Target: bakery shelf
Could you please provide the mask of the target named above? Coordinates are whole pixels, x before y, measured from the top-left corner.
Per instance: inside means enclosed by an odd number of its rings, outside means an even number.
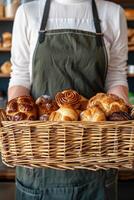
[[[0,73],[0,78],[9,78],[10,76],[10,74],[8,74]]]
[[[11,50],[11,48],[6,48],[0,47],[0,52],[10,52]]]
[[[134,76],[134,72],[133,74],[129,74],[126,76],[131,77],[133,78]]]
[[[131,52],[129,51],[134,51],[134,46],[130,47],[129,45],[128,51]]]
[[[13,21],[15,19],[13,18],[0,17],[0,21]]]

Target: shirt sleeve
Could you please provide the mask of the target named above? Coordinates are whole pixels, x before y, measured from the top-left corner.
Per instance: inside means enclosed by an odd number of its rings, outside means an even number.
[[[30,84],[29,65],[30,47],[28,37],[28,24],[27,19],[25,14],[23,5],[21,5],[18,9],[16,13],[15,19],[13,27],[13,35],[12,42],[11,55],[12,71],[10,80],[9,84],[9,88],[13,86],[23,86],[27,88],[28,89],[30,89]]]
[[[108,66],[108,70],[105,85],[106,91],[110,90],[111,88],[116,86],[118,85],[122,85],[128,87],[127,78],[127,69],[128,51],[128,43],[127,30],[127,26],[126,19],[124,11],[121,7],[119,7],[119,11],[116,19],[116,16],[115,19],[115,23],[114,21],[115,26],[113,28],[114,36],[114,40],[112,43],[110,51],[110,56]]]

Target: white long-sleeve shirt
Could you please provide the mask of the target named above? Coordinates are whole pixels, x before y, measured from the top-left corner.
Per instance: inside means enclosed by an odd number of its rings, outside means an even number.
[[[23,86],[30,89],[32,82],[32,61],[33,55],[37,41],[44,7],[45,3],[45,0],[39,0],[35,1],[21,5],[17,11],[14,23],[13,32],[12,48],[11,53],[12,70],[9,88],[13,86]],[[126,20],[123,9],[120,6],[113,3],[102,0],[96,0],[96,2],[101,23],[102,32],[104,33],[104,40],[108,56],[108,70],[105,84],[106,90],[107,90],[118,85],[128,86],[127,81],[127,63],[126,65],[128,50],[127,29]],[[46,30],[57,29],[76,29],[88,31],[95,32],[95,30],[92,12],[91,4],[91,0],[52,0]]]

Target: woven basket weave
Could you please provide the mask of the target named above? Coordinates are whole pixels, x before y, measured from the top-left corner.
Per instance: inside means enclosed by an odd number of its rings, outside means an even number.
[[[116,122],[103,122],[99,123],[79,122],[81,121],[73,122],[52,122],[30,121],[23,121],[17,122],[3,121],[1,131],[0,133],[2,149],[1,148],[2,158],[3,162],[7,165],[12,167],[17,166],[40,167],[47,167],[61,169],[69,169],[84,168],[93,170],[111,168],[132,168],[134,159],[134,121]]]

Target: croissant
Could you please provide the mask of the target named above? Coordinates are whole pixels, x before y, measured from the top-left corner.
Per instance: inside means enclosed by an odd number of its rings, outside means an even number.
[[[102,121],[106,121],[106,118],[104,112],[99,108],[100,107],[94,106],[90,108],[87,108],[89,109],[82,111],[84,112],[81,112],[80,116],[80,120],[83,121],[97,122]]]
[[[76,121],[78,120],[78,116],[79,116],[77,111],[73,108],[71,106],[63,105],[65,106],[61,106],[57,111],[52,112],[49,118],[50,121]]]
[[[33,99],[31,96],[19,96],[21,97],[17,97],[9,101],[6,107],[6,111],[7,119],[10,120],[14,121],[27,120],[36,120],[37,118],[37,108]]]
[[[113,94],[97,93],[99,94],[97,94],[90,99],[87,105],[87,109],[93,106],[97,106],[100,107],[107,117],[111,115],[114,112],[120,112],[120,111],[124,112],[128,112],[128,107],[125,103],[124,100],[117,96]]]

